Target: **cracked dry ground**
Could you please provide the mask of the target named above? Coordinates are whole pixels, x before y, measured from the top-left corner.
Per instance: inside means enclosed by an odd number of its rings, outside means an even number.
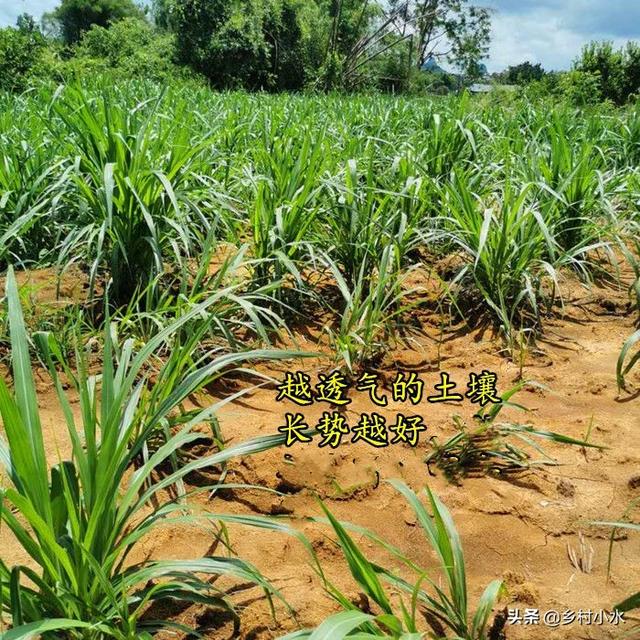
[[[346,443],[335,450],[317,448],[315,443],[274,450],[232,464],[226,482],[244,482],[279,490],[284,496],[257,490],[229,491],[208,499],[205,492],[194,499],[202,509],[213,512],[274,514],[286,518],[309,537],[330,578],[355,601],[365,604],[325,526],[305,520],[320,513],[317,496],[341,519],[365,526],[401,548],[421,566],[435,571],[436,563],[410,510],[385,479],[400,478],[417,491],[429,483],[452,512],[464,545],[472,605],[490,579],[504,578],[509,591],[504,606],[545,610],[610,609],[612,605],[640,588],[640,535],[620,535],[615,545],[610,580],[606,569],[610,529],[591,525],[592,520],[618,520],[634,498],[640,498],[640,452],[637,399],[617,394],[615,364],[623,341],[632,332],[634,314],[625,315],[625,294],[594,288],[589,291],[577,287],[563,317],[548,321],[539,354],[528,354],[524,376],[545,386],[520,392],[515,399],[531,411],[527,414],[509,407],[500,416],[581,439],[591,426],[590,441],[609,447],[602,451],[544,443],[545,450],[560,463],[506,479],[485,476],[464,479],[458,486],[447,481],[437,468],[431,477],[423,460],[430,447],[425,436],[416,450],[400,444],[377,450],[362,443]],[[232,525],[229,538],[236,553],[256,564],[284,594],[302,626],[316,625],[336,609],[309,565],[307,552],[296,539],[277,533]],[[278,602],[275,621],[260,590],[228,585],[241,606],[242,629],[235,636],[230,621],[202,608],[158,612],[182,623],[205,625],[205,638],[268,639],[298,627]],[[463,387],[470,372],[488,369],[497,372],[501,392],[516,382],[520,368],[499,352],[499,343],[488,331],[451,334],[440,347],[441,365]],[[261,388],[224,407],[219,415],[222,431],[230,444],[275,432],[286,411],[296,407],[275,401],[274,389]],[[427,326],[420,344],[388,353],[380,369],[382,378],[389,383],[398,370],[417,371],[429,388],[438,381],[436,328]],[[163,529],[139,547],[137,557],[194,557],[211,551],[211,528]],[[416,408],[392,404],[379,412],[391,419],[399,410],[424,415],[430,435],[442,440],[453,433],[453,414],[471,418],[472,405],[430,405],[424,401]],[[506,627],[508,639],[603,639],[621,636],[624,628],[574,625],[551,630],[544,627]],[[591,573],[578,571],[568,559],[567,546],[578,547],[580,531],[595,551]],[[42,400],[47,441],[53,453],[62,425],[53,412],[53,395]],[[313,358],[294,365],[282,363],[267,370],[277,378],[293,368],[305,369],[315,381],[318,372],[327,371],[327,363]],[[346,415],[352,425],[360,413],[374,410],[366,394],[352,392]],[[391,568],[398,565],[361,536],[354,536],[369,558]],[[304,411],[310,422],[317,420],[327,405],[315,405]],[[11,553],[12,542],[3,535],[2,546]],[[313,343],[300,340],[302,347],[313,351]],[[227,390],[217,389],[213,394],[223,398]]]

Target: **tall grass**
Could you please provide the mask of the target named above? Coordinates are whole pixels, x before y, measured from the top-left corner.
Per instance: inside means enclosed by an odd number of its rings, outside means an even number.
[[[35,339],[51,373],[67,429],[71,458],[48,468],[31,365],[32,355],[12,271],[8,276],[8,335],[0,335],[12,356],[14,389],[0,382],[0,406],[7,442],[0,442],[0,462],[12,483],[0,491],[0,521],[30,558],[27,565],[0,563],[0,601],[14,628],[3,637],[146,638],[169,623],[140,617],[153,603],[169,598],[232,607],[208,576],[224,574],[260,585],[271,596],[275,591],[253,566],[233,557],[209,557],[190,562],[132,562],[131,550],[160,523],[189,523],[193,517],[183,499],[167,499],[166,490],[195,470],[279,445],[282,437],[260,438],[182,464],[181,449],[200,437],[193,427],[214,418],[216,406],[188,412],[182,405],[191,393],[242,363],[284,355],[252,347],[268,344],[292,318],[322,324],[337,359],[351,373],[375,361],[407,331],[407,310],[424,303],[442,312],[446,295],[462,320],[496,324],[512,347],[523,331],[535,339],[562,298],[565,285],[577,272],[585,284],[608,267],[596,262],[616,246],[638,275],[637,242],[639,110],[582,112],[563,105],[534,104],[514,97],[504,102],[453,97],[434,100],[381,96],[286,96],[219,94],[189,84],[161,89],[153,83],[134,81],[106,88],[99,83],[53,89],[44,85],[20,96],[0,95],[0,269],[17,262],[36,269],[57,260],[61,269],[77,262],[86,277],[89,298],[72,305],[59,340],[44,332]],[[492,581],[474,609],[470,606],[461,543],[448,511],[435,495],[427,491],[428,508],[405,485],[395,484],[413,510],[439,566],[440,581],[413,562],[401,550],[362,530],[341,524],[326,511],[354,579],[378,609],[372,614],[359,611],[328,581],[325,586],[345,611],[295,638],[447,637],[484,640],[503,585]],[[98,374],[90,367],[72,328],[85,331],[86,309],[105,323]],[[412,572],[412,582],[367,560],[348,532],[361,532]],[[636,363],[637,332],[625,343],[617,368],[620,387]],[[263,519],[214,513],[212,522],[239,521],[273,529],[278,525]],[[410,283],[413,268],[430,272],[424,300]],[[80,419],[75,420],[65,383],[79,399]],[[469,442],[482,444],[487,434],[481,428]],[[467,446],[468,440],[457,438],[444,447]],[[65,356],[71,352],[79,370],[72,371]],[[532,432],[501,432],[528,439]]]
[[[383,353],[388,345],[397,340],[401,333],[402,317],[415,303],[406,302],[404,297],[413,292],[402,283],[406,276],[397,265],[397,254],[395,246],[389,245],[384,250],[378,263],[368,260],[363,263],[359,270],[353,289],[344,278],[336,264],[330,261],[330,268],[343,300],[343,305],[336,326],[329,326],[325,328],[337,360],[342,362],[351,375]]]
[[[593,522],[592,524],[600,526],[611,527],[612,531],[610,539],[609,559],[607,570],[609,572],[611,567],[612,553],[612,546],[615,538],[615,534],[621,530],[635,532],[640,532],[640,524],[635,523],[625,520],[621,521]],[[614,605],[613,609],[622,613],[635,612],[640,610],[640,590],[627,597],[622,601]],[[635,627],[628,630],[628,634],[633,634],[640,630],[640,625],[632,618]],[[633,501],[628,507],[627,512],[637,505],[637,501]],[[629,514],[625,513],[624,518]]]
[[[233,610],[221,589],[202,576],[224,575],[261,586],[270,596],[275,591],[253,566],[237,557],[209,556],[190,561],[154,560],[133,562],[130,556],[137,543],[163,524],[178,525],[196,521],[185,503],[167,496],[166,488],[181,482],[190,472],[279,446],[282,436],[258,438],[205,456],[160,475],[154,471],[174,458],[184,446],[202,437],[193,427],[215,415],[216,405],[189,414],[174,432],[162,427],[173,423],[175,413],[191,393],[235,364],[253,357],[278,357],[268,353],[240,353],[215,358],[184,374],[180,365],[194,344],[188,343],[170,356],[159,373],[157,386],[148,387],[148,366],[165,339],[208,306],[206,301],[160,332],[136,354],[130,340],[118,348],[112,341],[110,328],[105,333],[102,369],[99,375],[91,374],[83,353],[76,353],[77,373],[69,369],[54,337],[43,333],[36,337],[57,392],[61,418],[65,421],[71,457],[49,467],[43,436],[29,349],[15,279],[11,270],[7,279],[13,372],[13,393],[0,379],[0,409],[7,441],[0,440],[0,463],[11,484],[0,491],[0,524],[10,530],[30,562],[10,565],[0,560],[0,600],[3,611],[9,614],[12,628],[3,638],[59,637],[59,633],[81,639],[150,637],[157,629],[177,627],[172,622],[141,617],[148,607],[165,599],[202,603]],[[166,434],[164,441],[131,472],[136,462],[146,450],[149,435],[159,429]],[[59,366],[79,399],[80,421],[76,422],[69,395],[64,389]],[[206,515],[215,525],[235,518],[224,514]],[[257,517],[240,519],[249,524],[271,526]]]
[[[482,302],[499,322],[508,337],[512,336],[514,328],[528,323],[539,327],[542,307],[551,303],[543,286],[545,278],[557,287],[557,274],[554,266],[546,257],[557,254],[551,233],[540,214],[528,203],[529,185],[519,189],[508,182],[498,194],[487,194],[484,199],[471,191],[466,176],[462,174],[445,187],[443,197],[447,212],[443,236],[453,248],[461,252],[463,262],[452,282],[462,290],[456,294],[460,301],[472,302],[478,293]]]
[[[395,244],[402,267],[412,264],[419,258],[457,245],[468,263],[464,273],[454,274],[445,284],[471,298],[509,334],[520,322],[541,329],[541,312],[561,291],[562,270],[570,268],[589,280],[589,255],[617,236],[629,237],[629,226],[623,223],[634,203],[632,154],[637,116],[633,110],[614,117],[599,112],[583,113],[558,105],[548,113],[545,106],[513,100],[507,105],[453,98],[432,102],[402,98],[217,95],[188,85],[159,92],[154,84],[135,82],[114,87],[70,87],[50,96],[45,89],[19,98],[3,98],[18,120],[0,118],[0,143],[6,151],[3,171],[0,167],[0,200],[6,214],[0,217],[0,236],[15,260],[35,260],[44,255],[60,255],[61,265],[76,260],[89,270],[91,292],[98,296],[111,281],[111,301],[124,306],[165,272],[180,273],[184,262],[198,254],[212,233],[222,240],[250,245],[256,288],[276,281],[302,291],[311,257],[327,251],[352,291],[365,261],[379,262],[387,244]],[[15,170],[26,152],[28,172]],[[287,304],[304,305],[296,295],[287,297]],[[621,144],[630,148],[626,163],[620,153]],[[436,241],[443,229],[447,235],[444,247]]]
[[[168,253],[176,263],[193,252],[200,229],[208,224],[194,202],[186,196],[184,188],[190,177],[190,170],[202,147],[191,140],[188,124],[189,117],[186,103],[177,106],[171,120],[159,112],[162,96],[140,102],[131,108],[121,103],[111,91],[105,90],[94,99],[78,88],[66,87],[62,95],[54,98],[51,111],[66,125],[59,135],[70,136],[71,152],[76,156],[77,170],[74,182],[77,195],[77,220],[61,247],[60,261],[85,260],[91,265],[90,290],[94,290],[97,276],[102,274],[111,281],[111,299],[118,304],[127,303],[135,292],[164,271]]]
[[[52,239],[60,238],[61,212],[71,167],[68,161],[57,157],[39,121],[29,118],[29,126],[43,136],[41,140],[29,139],[21,133],[11,129],[0,132],[0,266],[13,259],[31,263],[46,262],[52,247]]]

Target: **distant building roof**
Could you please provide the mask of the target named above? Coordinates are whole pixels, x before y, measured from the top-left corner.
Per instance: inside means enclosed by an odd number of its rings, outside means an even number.
[[[474,83],[467,88],[472,93],[487,93],[498,90],[503,91],[514,92],[519,90],[519,85],[494,84],[478,83]]]
[[[469,91],[473,93],[487,93],[493,91],[493,85],[489,84],[475,83],[469,86]]]

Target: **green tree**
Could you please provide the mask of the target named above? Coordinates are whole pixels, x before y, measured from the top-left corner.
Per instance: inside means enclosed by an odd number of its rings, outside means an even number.
[[[39,30],[37,26],[36,22],[32,15],[26,12],[20,15],[19,15],[16,21],[16,25],[18,30],[23,33],[33,33]]]
[[[165,30],[169,29],[169,19],[170,4],[169,0],[152,0],[151,5],[151,15],[156,26],[160,29]]]
[[[29,31],[8,27],[0,30],[0,89],[11,91],[21,91],[26,88],[29,76],[39,61],[46,44],[42,35],[37,30]]]
[[[316,75],[316,85],[320,88],[327,90],[340,89],[355,85],[357,81],[359,56],[367,51],[364,43],[370,31],[372,19],[378,5],[368,0],[318,0],[318,6],[324,27],[322,36],[325,41],[325,54]]]
[[[217,87],[242,87],[250,89],[300,89],[304,83],[304,66],[302,56],[302,30],[298,20],[299,3],[292,0],[168,0],[168,24],[175,34],[178,60],[189,65],[207,77]]]
[[[615,50],[612,43],[604,41],[605,42],[591,42],[583,48],[581,55],[574,63],[574,70],[593,75],[597,75],[599,79],[599,90],[603,99],[611,101],[619,105],[624,104],[637,95],[640,89],[640,46],[634,42],[630,42],[623,48]]]
[[[545,71],[540,63],[532,64],[529,60],[517,65],[509,66],[504,74],[504,81],[509,84],[527,85],[533,82],[542,80],[545,74]]]
[[[94,25],[105,27],[118,20],[128,17],[143,17],[144,13],[132,0],[62,0],[61,4],[51,14],[59,26],[61,36],[66,44],[73,44],[80,40],[82,34]]]
[[[603,100],[602,87],[603,83],[601,78],[599,72],[590,72],[577,70],[573,70],[561,75],[559,84],[564,96],[572,103],[578,106],[594,105]]]
[[[173,62],[175,51],[173,35],[157,31],[145,20],[138,18],[125,18],[118,21],[108,28],[94,25],[83,35],[75,50],[75,64],[81,63],[86,60],[99,63],[104,67],[122,72],[127,77],[143,77],[161,80],[180,73],[179,69]]]
[[[624,89],[624,94],[628,99],[638,94],[640,87],[640,46],[637,42],[629,41],[626,47],[624,55],[625,62],[624,75],[625,82]]]
[[[298,8],[291,2],[283,2],[281,7],[277,10],[268,12],[264,30],[266,39],[269,46],[273,78],[270,86],[278,90],[293,90],[301,88],[305,79],[303,64],[303,58],[302,29],[298,15]]]
[[[326,89],[340,88],[353,89],[364,85],[381,87],[392,90],[424,85],[415,81],[426,61],[431,57],[444,58],[455,64],[470,78],[483,74],[480,60],[486,56],[490,39],[490,11],[469,0],[314,0],[324,17],[319,22],[327,42],[326,53],[318,73],[318,84]]]
[[[348,56],[363,38],[369,33],[375,18],[381,15],[380,5],[376,2],[369,0],[330,0],[319,2],[320,9],[327,12],[331,22],[331,28],[329,48],[343,56]]]
[[[598,78],[599,86],[599,92],[602,98],[610,100],[617,104],[621,104],[627,99],[624,95],[624,57],[622,51],[615,51],[611,42],[592,42],[584,46],[580,57],[574,65],[574,70]]]
[[[420,86],[425,84],[421,78],[425,64],[430,60],[445,59],[459,68],[468,82],[485,74],[486,69],[480,61],[487,55],[490,38],[490,11],[469,0],[387,0],[382,6],[385,19],[374,21],[374,34],[382,32],[384,37],[368,36],[364,41],[378,46],[367,46],[374,51],[368,54],[367,58],[382,57],[385,62],[381,68],[392,69],[396,78],[387,78],[395,87],[397,78],[402,86]],[[403,60],[407,69],[402,73],[398,65]]]
[[[567,94],[565,90],[568,82],[565,78],[567,73],[551,71],[546,73],[540,80],[534,81],[526,85],[525,90],[526,94],[530,100],[535,101],[548,98],[560,99]],[[505,81],[504,77],[499,77],[500,83]],[[598,93],[600,87],[595,86]]]
[[[470,69],[487,55],[490,41],[491,17],[490,10],[475,4],[469,0],[407,0],[407,19],[414,30],[413,45],[415,65],[419,68],[431,57],[444,57],[464,71]]]

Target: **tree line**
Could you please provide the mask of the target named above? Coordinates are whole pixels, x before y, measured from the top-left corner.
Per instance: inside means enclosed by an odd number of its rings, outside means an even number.
[[[420,69],[431,56],[446,61],[462,73],[472,78],[480,60],[488,53],[490,37],[490,11],[469,0],[155,0],[151,6],[142,7],[131,0],[64,0],[38,23],[28,15],[21,16],[16,27],[0,30],[0,68],[15,71],[1,82],[14,88],[23,85],[28,74],[62,75],[105,68],[116,69],[126,73],[163,78],[170,74],[200,76],[216,88],[277,91],[309,89],[328,90],[351,90],[371,87],[404,92],[421,79]]]
[[[618,51],[608,42],[587,43],[569,72],[546,72],[539,63],[525,62],[513,65],[487,79],[482,59],[488,55],[492,12],[472,0],[153,0],[151,5],[138,5],[132,0],[63,0],[39,21],[25,13],[19,17],[15,27],[0,28],[0,88],[16,91],[24,90],[32,78],[50,78],[61,81],[105,72],[161,80],[180,77],[207,81],[213,88],[277,91],[377,90],[395,92],[450,91],[483,77],[497,85],[521,85],[531,97],[548,96],[567,99],[579,105],[608,101],[621,106],[636,97],[640,83],[640,47],[632,41]],[[446,63],[455,73],[443,72],[440,64]]]

